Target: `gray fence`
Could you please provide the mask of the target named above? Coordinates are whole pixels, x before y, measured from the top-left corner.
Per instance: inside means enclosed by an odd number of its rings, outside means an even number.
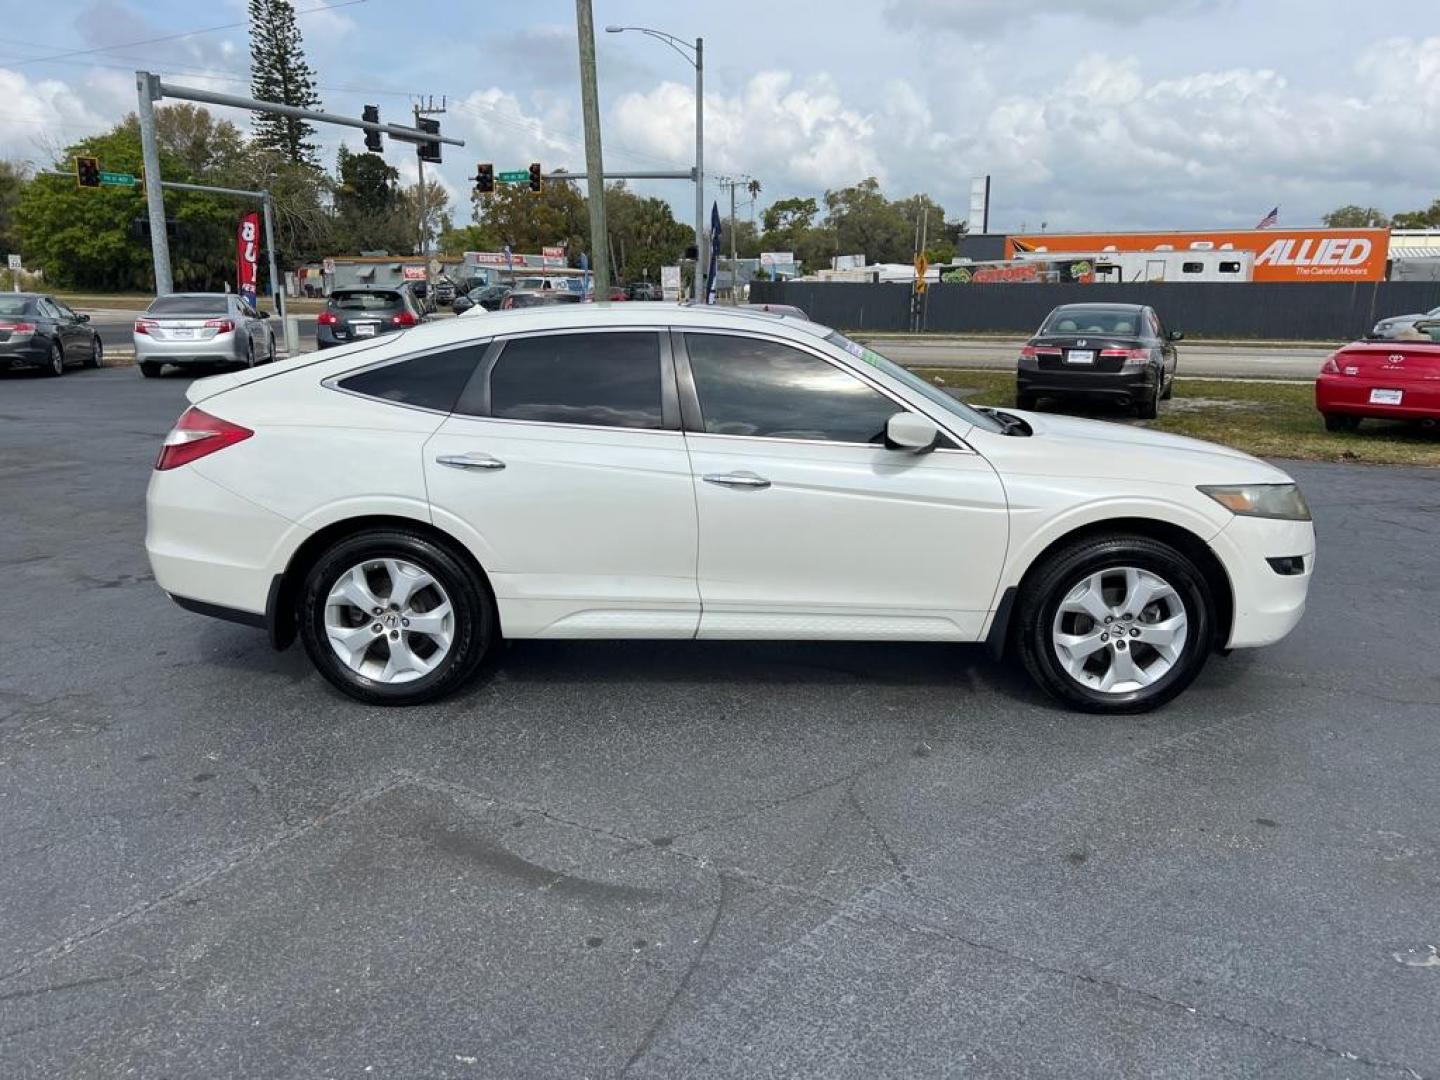
[[[931,285],[925,298],[922,328],[934,332],[995,332],[1032,333],[1054,305],[1105,300],[1153,305],[1167,324],[1194,337],[1337,341],[1360,338],[1383,316],[1427,311],[1440,305],[1440,282],[1368,282],[1364,283],[1199,283]],[[898,284],[754,282],[750,300],[798,305],[817,321],[843,329],[904,331],[910,329],[910,287]]]

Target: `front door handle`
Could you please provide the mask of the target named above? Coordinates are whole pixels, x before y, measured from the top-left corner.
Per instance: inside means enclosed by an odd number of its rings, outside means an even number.
[[[498,471],[506,467],[504,462],[490,455],[482,453],[472,453],[463,455],[441,455],[436,457],[436,462],[441,465],[467,471]]]
[[[702,477],[705,482],[728,487],[741,487],[759,489],[769,488],[772,484],[769,480],[747,471],[722,474],[709,474]]]

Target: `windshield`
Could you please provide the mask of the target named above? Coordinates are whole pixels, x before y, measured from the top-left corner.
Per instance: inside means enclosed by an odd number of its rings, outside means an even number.
[[[1123,335],[1135,336],[1140,333],[1141,312],[1134,308],[1118,308],[1080,307],[1057,307],[1047,318],[1040,331],[1040,335],[1096,334]]]
[[[958,400],[875,351],[849,339],[837,331],[833,331],[826,337],[826,341],[841,348],[852,356],[879,370],[963,422],[993,433],[1003,433],[1004,427],[993,418]]]
[[[173,294],[157,298],[148,306],[147,313],[152,314],[177,315],[204,315],[225,314],[227,310],[227,298],[225,294],[199,295]]]
[[[336,292],[331,295],[331,306],[347,311],[364,311],[383,310],[403,305],[399,293],[384,291],[366,291],[364,292]]]

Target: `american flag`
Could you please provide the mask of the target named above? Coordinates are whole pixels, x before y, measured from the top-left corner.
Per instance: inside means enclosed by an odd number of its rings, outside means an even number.
[[[1273,227],[1278,223],[1278,206],[1267,213],[1257,224],[1254,228],[1263,229]]]

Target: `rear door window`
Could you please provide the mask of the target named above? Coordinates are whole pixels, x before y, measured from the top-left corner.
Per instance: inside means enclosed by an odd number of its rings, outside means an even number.
[[[338,380],[335,385],[350,392],[406,405],[448,413],[452,410],[483,356],[489,343],[473,343],[462,347],[418,356],[368,369]]]
[[[663,428],[661,356],[658,334],[647,332],[595,332],[539,335],[508,340],[489,377],[490,415],[496,418],[641,429]]]

